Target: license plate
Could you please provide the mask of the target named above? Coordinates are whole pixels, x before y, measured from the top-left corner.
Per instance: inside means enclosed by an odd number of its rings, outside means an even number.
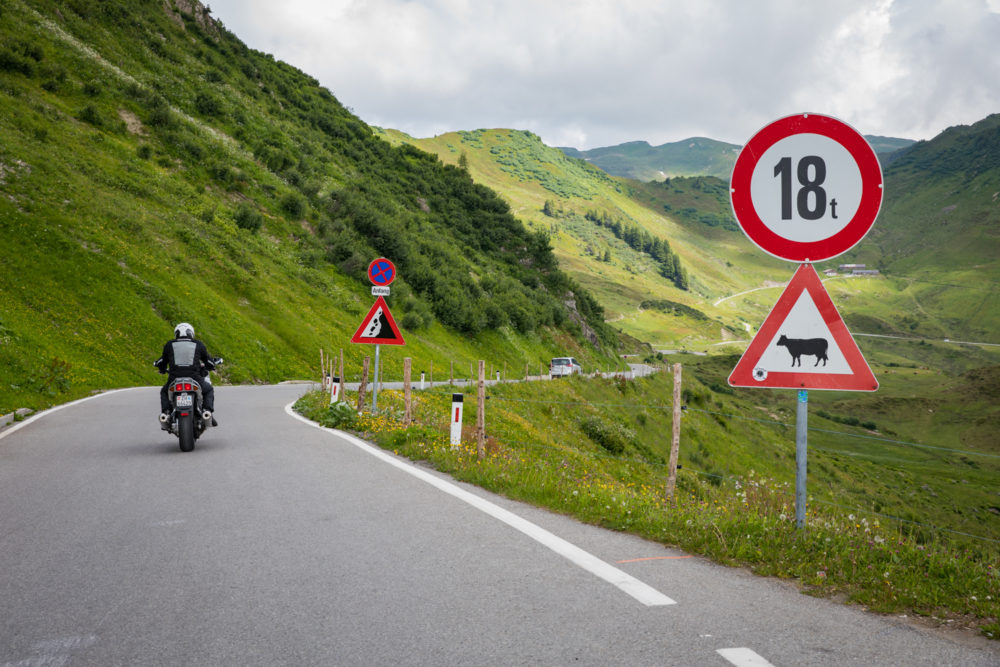
[[[193,395],[189,394],[179,394],[175,396],[176,402],[177,407],[191,407],[193,404]]]

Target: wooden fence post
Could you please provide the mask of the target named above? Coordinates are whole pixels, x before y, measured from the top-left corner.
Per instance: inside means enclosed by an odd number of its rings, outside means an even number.
[[[407,356],[404,360],[403,374],[404,392],[404,402],[405,406],[403,423],[408,426],[412,421],[412,407],[411,384],[411,358]]]
[[[370,360],[369,355],[364,357],[361,381],[359,386],[358,395],[358,405],[357,410],[358,414],[362,414],[364,403],[367,383],[368,379]]]
[[[679,455],[680,426],[681,416],[681,384],[682,368],[680,363],[675,363],[673,367],[673,401],[672,434],[671,448],[670,452],[666,493],[668,498],[672,498],[675,490],[678,459]]]
[[[344,384],[345,380],[344,373],[344,368],[343,347],[340,350],[340,356],[339,371],[338,376],[340,379],[340,385],[338,394],[343,401],[344,397]]]
[[[485,360],[479,360],[477,395],[477,423],[476,428],[477,450],[479,459],[485,458]]]

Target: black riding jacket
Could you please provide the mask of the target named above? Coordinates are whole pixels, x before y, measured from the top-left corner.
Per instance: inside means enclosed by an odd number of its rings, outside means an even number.
[[[164,345],[162,356],[153,364],[159,369],[160,373],[169,373],[171,378],[183,376],[204,377],[208,371],[214,370],[215,365],[208,353],[205,345],[200,340],[188,338],[179,338],[168,342]]]

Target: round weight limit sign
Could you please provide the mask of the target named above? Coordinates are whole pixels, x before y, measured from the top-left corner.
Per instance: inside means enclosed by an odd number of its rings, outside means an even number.
[[[797,262],[818,262],[840,255],[862,240],[876,219],[882,200],[882,172],[876,155],[862,135],[842,121],[818,114],[799,114],[774,121],[754,135],[738,155],[731,181],[731,203],[738,222],[746,235],[762,250],[782,259]]]

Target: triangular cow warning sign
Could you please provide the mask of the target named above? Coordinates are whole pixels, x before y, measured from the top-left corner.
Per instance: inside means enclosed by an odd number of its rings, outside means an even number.
[[[812,265],[801,264],[728,379],[730,386],[859,391],[876,391],[878,383]]]
[[[350,341],[354,343],[373,344],[404,345],[404,340],[391,314],[383,297],[379,296]]]

